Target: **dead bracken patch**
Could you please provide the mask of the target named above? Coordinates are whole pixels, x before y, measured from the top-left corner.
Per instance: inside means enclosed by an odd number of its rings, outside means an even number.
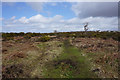
[[[15,53],[11,55],[11,53],[8,57],[7,55],[5,59],[12,59],[21,58],[25,58],[26,56],[26,54],[21,52],[17,52],[19,53]]]
[[[7,52],[7,49],[2,49],[2,53]]]
[[[23,75],[23,68],[22,70],[23,66],[22,64],[14,64],[6,67],[3,67],[2,71],[3,69],[2,74],[2,78],[18,78],[22,73]]]
[[[25,56],[25,54],[23,53],[17,53],[13,55],[13,57],[24,58]]]

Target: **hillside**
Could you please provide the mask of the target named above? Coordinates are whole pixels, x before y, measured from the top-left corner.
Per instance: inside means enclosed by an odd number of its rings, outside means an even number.
[[[118,78],[118,60],[119,54],[118,56],[119,48],[118,50],[119,36],[119,32],[88,32],[87,34],[83,32],[71,32],[51,33],[24,33],[20,32],[22,33],[3,33],[2,36],[2,62],[3,78]]]

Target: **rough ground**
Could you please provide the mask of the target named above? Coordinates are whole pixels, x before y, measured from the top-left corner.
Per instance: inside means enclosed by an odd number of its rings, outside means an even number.
[[[83,51],[83,56],[87,57],[91,62],[92,66],[93,64],[92,69],[94,70],[98,70],[96,69],[100,70],[95,72],[101,77],[108,78],[117,78],[118,76],[118,57],[119,59],[118,50],[119,52],[118,47],[118,41],[116,41],[112,39],[107,39],[107,40],[95,38],[77,38],[73,40],[72,39],[71,44],[74,45],[78,48]]]
[[[46,63],[46,62],[51,60],[55,57],[56,57],[61,53],[62,49],[61,47],[58,47],[63,45],[59,42],[57,41],[50,41],[52,42],[47,42],[43,43],[39,42],[31,43],[28,42],[24,43],[17,43],[17,44],[14,42],[3,42],[3,51],[2,49],[3,53],[3,77],[9,77],[7,78],[14,77],[34,77],[32,78],[37,77],[42,77],[42,67],[44,67],[44,63]]]
[[[51,71],[49,68],[45,67],[48,63],[50,66],[61,63],[62,62],[66,64],[65,66],[66,66],[68,62],[70,65],[76,65],[75,62],[73,62],[75,58],[71,58],[73,59],[72,61],[67,58],[67,60],[63,59],[64,61],[57,60],[62,58],[60,57],[66,49],[64,47],[64,42],[56,39],[51,41],[45,42],[41,42],[27,41],[23,42],[19,41],[17,42],[13,40],[7,41],[3,41],[2,45],[2,52],[3,74],[3,78],[7,77],[8,78],[24,78],[28,77],[33,78],[45,78],[46,74],[45,76],[46,71]],[[77,51],[78,55],[80,51],[80,54],[81,54],[83,58],[85,58],[89,61],[91,66],[89,71],[87,71],[87,72],[91,71],[94,75],[94,73],[100,78],[114,78],[118,77],[118,63],[118,42],[114,40],[110,39],[105,40],[96,38],[71,38],[70,40],[69,38],[70,44],[70,45],[76,47],[79,51]],[[61,77],[67,77],[62,74],[63,76]],[[91,75],[87,77],[92,77],[92,75]],[[71,73],[69,72],[66,73],[70,73],[70,77],[71,75]],[[55,77],[57,76],[52,76],[52,75],[50,76]],[[54,62],[54,60],[56,61],[58,62]],[[59,77],[61,76],[56,75]],[[76,52],[75,50],[74,54]],[[79,63],[78,61],[77,65]],[[51,68],[54,69],[54,67]],[[63,68],[67,69],[64,67],[63,67]],[[69,76],[68,74],[67,78]],[[81,76],[76,76],[79,77]],[[61,69],[60,67],[59,69]],[[59,72],[58,74],[60,74]],[[79,69],[78,70],[79,72]]]

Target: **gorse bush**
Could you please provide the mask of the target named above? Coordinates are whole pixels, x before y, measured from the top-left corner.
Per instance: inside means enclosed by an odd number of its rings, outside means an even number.
[[[10,37],[18,37],[22,36],[26,39],[30,39],[32,37],[36,37],[34,36],[42,37],[37,41],[43,41],[44,42],[50,40],[50,36],[49,38],[48,35],[51,36],[57,36],[57,38],[61,37],[65,37],[70,38],[70,37],[81,38],[93,38],[91,37],[95,38],[98,38],[107,39],[111,38],[115,40],[120,41],[119,37],[120,38],[119,32],[115,31],[104,31],[100,32],[96,31],[87,31],[86,35],[84,31],[79,32],[75,31],[77,32],[66,32],[52,33],[29,33],[31,32],[27,33],[22,32],[18,33],[2,33],[2,38],[5,40],[11,40],[12,38]]]
[[[13,40],[15,38],[11,37],[7,37],[3,40]]]
[[[42,36],[42,37],[38,39],[38,41],[45,42],[50,40],[51,38],[47,36]]]
[[[26,39],[30,39],[31,37],[31,35],[25,35],[24,38]]]

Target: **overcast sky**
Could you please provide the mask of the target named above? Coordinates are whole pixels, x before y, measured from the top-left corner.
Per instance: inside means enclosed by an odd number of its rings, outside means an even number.
[[[52,32],[55,30],[60,31],[58,32],[69,31],[83,31],[83,25],[87,22],[89,23],[89,27],[88,25],[90,31],[97,30],[105,31],[107,30],[114,31],[118,30],[118,3],[116,2],[3,2],[2,5],[2,18],[1,16],[0,21],[2,20],[3,23],[2,28],[2,32],[42,32],[40,33]]]

